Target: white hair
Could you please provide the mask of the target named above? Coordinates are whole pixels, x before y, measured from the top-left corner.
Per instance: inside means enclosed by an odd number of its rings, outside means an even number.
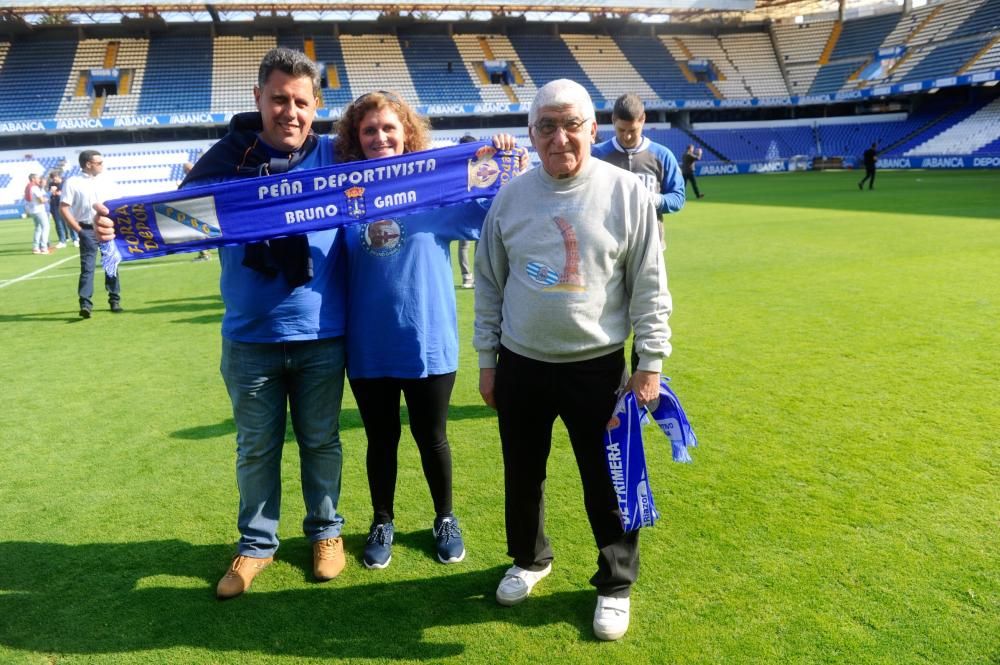
[[[529,112],[529,124],[535,124],[542,109],[575,106],[581,115],[583,120],[591,120],[596,119],[593,103],[589,94],[584,87],[574,81],[567,79],[557,79],[546,84],[537,91]]]

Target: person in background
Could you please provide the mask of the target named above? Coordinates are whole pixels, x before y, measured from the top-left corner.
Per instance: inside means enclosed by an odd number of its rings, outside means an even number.
[[[869,190],[873,190],[875,180],[876,172],[877,154],[878,156],[877,142],[873,142],[869,148],[864,151],[863,156],[863,162],[866,173],[865,177],[858,183],[859,190],[862,190],[865,182],[869,181]]]
[[[71,241],[75,247],[79,247],[79,241],[77,232],[70,228],[63,217],[61,209],[62,177],[60,171],[52,171],[49,175],[47,189],[48,189],[50,214],[55,223],[58,239],[56,247],[60,249],[66,247],[67,243]]]
[[[703,152],[700,147],[696,149],[693,144],[689,144],[685,152],[682,156],[682,161],[681,170],[683,175],[685,186],[690,182],[692,188],[697,198],[702,198],[705,196],[699,190],[696,178],[695,169],[695,165],[702,157]]]
[[[344,521],[337,511],[341,487],[342,459],[339,420],[344,382],[345,282],[342,230],[336,229],[262,242],[220,248],[220,286],[225,309],[222,325],[221,372],[233,406],[237,444],[236,475],[239,497],[237,553],[216,587],[216,597],[224,600],[244,594],[258,574],[272,563],[280,542],[277,535],[282,499],[281,462],[289,413],[297,443],[304,510],[303,531],[312,545],[314,579],[323,582],[337,577],[346,565],[341,534]],[[229,132],[197,161],[181,188],[330,165],[334,162],[332,140],[311,132],[320,94],[320,70],[304,53],[278,47],[264,54],[252,92],[258,112],[238,114],[231,120]],[[112,220],[99,219],[99,239],[110,240],[114,237]]]
[[[675,156],[668,148],[645,137],[642,133],[646,118],[643,102],[635,94],[624,94],[617,99],[613,107],[612,118],[615,136],[609,140],[592,146],[593,156],[636,174],[651,193],[659,215],[678,213],[683,208],[685,201],[684,181]]]
[[[80,253],[80,276],[78,284],[79,314],[81,318],[90,319],[93,306],[94,275],[99,246],[92,231],[95,214],[94,205],[115,197],[117,184],[105,174],[103,156],[97,150],[83,150],[79,155],[80,174],[69,178],[64,184],[61,201],[63,217],[72,229],[78,233],[81,242]],[[120,301],[120,277],[105,275],[105,286],[111,312],[117,314],[123,311]]]
[[[529,135],[542,165],[511,181],[496,196],[484,223],[476,256],[474,345],[479,354],[480,392],[485,403],[496,409],[503,456],[507,553],[514,560],[496,588],[496,600],[504,606],[524,602],[536,584],[552,571],[553,551],[545,531],[545,484],[555,418],[565,423],[583,485],[584,504],[598,551],[597,571],[590,580],[598,595],[593,621],[594,635],[603,640],[620,639],[629,627],[631,588],[639,573],[638,530],[626,533],[604,455],[604,435],[621,387],[634,391],[641,406],[658,397],[662,358],[670,353],[668,318],[671,308],[655,205],[659,201],[639,179],[590,155],[596,132],[594,108],[586,89],[572,81],[560,78],[539,88],[529,112]],[[627,380],[623,346],[633,329],[640,366]]]
[[[447,564],[461,562],[466,553],[460,525],[453,511],[451,450],[447,436],[448,407],[458,368],[457,315],[449,247],[451,240],[477,239],[486,209],[474,202],[402,217],[383,219],[349,228],[345,233],[348,260],[347,373],[364,425],[367,442],[366,462],[373,516],[363,556],[365,567],[379,569],[390,565],[395,529],[394,503],[401,432],[400,398],[407,404],[410,431],[416,443],[433,504],[432,532],[438,561]],[[337,125],[338,161],[347,162],[390,157],[430,148],[429,123],[398,95],[384,90],[361,95],[345,111]],[[515,146],[513,136],[499,135],[492,140],[495,147],[509,150]]]
[[[47,200],[41,178],[38,174],[31,173],[29,177],[29,182],[25,191],[26,211],[34,220],[33,254],[49,254],[49,217]]]
[[[474,278],[470,261],[470,249],[475,253],[474,242],[470,240],[458,240],[458,261],[462,280],[461,284],[461,288],[466,289],[470,289],[474,288]],[[464,143],[475,142],[476,138],[470,135],[466,134],[459,139],[459,144]]]
[[[642,133],[646,117],[642,101],[635,94],[623,94],[615,102],[612,114],[615,137],[592,147],[592,154],[596,157],[636,174],[648,189],[656,207],[660,237],[663,239],[662,215],[677,213],[683,208],[686,199],[684,180],[676,159],[669,149],[644,137]],[[637,369],[639,358],[633,343],[630,366],[633,372]]]

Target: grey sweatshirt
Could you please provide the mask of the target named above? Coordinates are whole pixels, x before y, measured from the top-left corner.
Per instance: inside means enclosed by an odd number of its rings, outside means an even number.
[[[545,362],[570,362],[596,358],[622,348],[631,330],[635,330],[635,347],[640,357],[639,370],[660,371],[663,357],[670,354],[668,318],[672,309],[654,204],[639,179],[631,173],[591,157],[577,176],[564,179],[553,179],[541,166],[513,180],[497,194],[486,217],[475,261],[475,309],[474,342],[481,368],[494,368],[500,344],[520,355]]]

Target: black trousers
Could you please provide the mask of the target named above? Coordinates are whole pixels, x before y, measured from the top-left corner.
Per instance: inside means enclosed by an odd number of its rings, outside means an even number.
[[[379,378],[375,379],[351,379],[350,384],[359,408],[368,441],[366,465],[375,523],[385,523],[394,520],[394,498],[397,475],[399,441],[401,436],[400,393],[404,397],[408,410],[411,431],[419,450],[423,471],[428,484],[437,517],[452,514],[452,459],[446,432],[449,402],[456,376],[454,372],[420,379]]]
[[[876,173],[876,169],[874,167],[870,168],[866,167],[866,174],[864,178],[859,182],[859,187],[863,187],[863,186],[866,181],[870,181],[869,184],[869,189],[873,189],[875,180]]]
[[[701,195],[699,190],[694,172],[684,172],[683,177],[686,186],[689,181],[691,186],[695,193],[696,197],[700,197]]]
[[[547,461],[551,448],[552,427],[557,416],[563,421],[568,431],[583,487],[585,509],[598,550],[597,571],[590,581],[602,596],[627,597],[638,575],[638,531],[624,533],[618,503],[607,469],[603,451],[604,433],[616,401],[616,392],[623,376],[625,361],[622,351],[588,361],[565,363],[547,363],[526,358],[501,347],[496,373],[495,394],[504,461],[506,526],[508,553],[519,567],[539,571],[553,560],[553,552],[544,528],[544,491]]]

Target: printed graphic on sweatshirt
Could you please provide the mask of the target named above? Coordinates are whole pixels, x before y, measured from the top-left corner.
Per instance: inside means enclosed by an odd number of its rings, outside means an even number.
[[[530,277],[535,281],[544,285],[543,291],[565,291],[580,292],[586,290],[580,270],[580,258],[577,239],[574,229],[566,219],[557,216],[552,220],[562,236],[565,255],[562,273],[556,274],[545,264],[533,263],[529,264],[526,269]],[[555,281],[551,280],[555,277]]]
[[[370,254],[381,257],[390,256],[399,252],[405,239],[405,227],[396,220],[390,219],[386,219],[359,226],[359,230],[361,246]]]
[[[157,226],[165,244],[173,244],[223,236],[216,211],[214,197],[210,196],[176,201],[169,204],[158,204],[154,205]]]

